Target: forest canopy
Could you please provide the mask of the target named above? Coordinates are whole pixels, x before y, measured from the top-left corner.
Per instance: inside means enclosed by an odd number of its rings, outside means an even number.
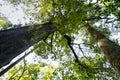
[[[31,25],[33,26],[29,26],[32,31],[25,36],[29,37],[28,34],[32,34],[36,31],[40,32],[41,29],[44,32],[40,35],[39,34],[32,36],[32,40],[36,40],[38,40],[36,38],[43,36],[48,33],[49,33],[49,36],[48,36],[43,39],[43,38],[34,45],[32,45],[34,49],[32,54],[35,53],[34,62],[32,63],[30,62],[25,58],[19,65],[15,66],[4,75],[0,78],[3,79],[7,75],[6,79],[10,80],[14,79],[15,80],[40,80],[38,79],[45,80],[74,80],[72,79],[81,80],[93,80],[91,79],[97,80],[95,79],[106,80],[119,80],[120,78],[120,68],[119,64],[120,54],[119,38],[120,22],[120,2],[116,0],[8,0],[4,1],[1,2],[4,2],[0,4],[2,7],[6,2],[8,6],[9,5],[13,6],[17,10],[19,6],[22,11],[23,9],[24,15],[24,23],[14,24],[9,19],[8,17],[1,12],[0,13],[0,27],[1,31],[8,29],[14,28],[16,30],[19,28],[25,27],[27,25]],[[36,24],[46,25],[47,23],[54,24],[55,28],[53,32],[51,28],[51,33],[50,34],[48,29],[48,31],[47,32],[44,25],[42,29],[41,28],[41,27],[37,29]],[[69,37],[65,37],[66,34]]]

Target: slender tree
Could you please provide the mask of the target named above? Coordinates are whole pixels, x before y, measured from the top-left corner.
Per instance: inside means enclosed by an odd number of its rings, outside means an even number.
[[[99,47],[103,52],[105,56],[110,62],[112,65],[119,73],[120,75],[120,46],[114,42],[110,40],[104,35],[93,28],[89,25],[89,24],[88,22],[85,26],[87,27],[85,27],[87,30],[91,35],[94,39],[96,43],[97,43]]]

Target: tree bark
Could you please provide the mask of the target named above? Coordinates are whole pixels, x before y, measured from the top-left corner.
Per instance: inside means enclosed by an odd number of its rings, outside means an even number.
[[[42,40],[48,37],[49,35],[50,34],[56,31],[57,30],[55,25],[51,23],[47,23],[45,24],[41,24],[29,26],[25,26],[20,28],[14,28],[6,30],[0,31],[0,68],[10,63],[11,60],[20,54],[31,46],[33,46],[33,45],[41,40]]]
[[[120,75],[120,46],[114,42],[110,40],[107,38],[105,38],[107,37],[93,28],[92,28],[87,22],[86,27],[88,31],[94,39],[98,45],[98,46],[103,52],[105,56],[109,61],[112,65],[119,73]]]

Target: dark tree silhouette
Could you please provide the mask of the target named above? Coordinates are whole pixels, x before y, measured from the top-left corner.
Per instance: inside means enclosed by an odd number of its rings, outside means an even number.
[[[10,63],[11,60],[23,52],[31,46],[38,42],[39,41],[44,39],[48,37],[49,35],[50,34],[56,31],[57,30],[54,24],[52,23],[47,23],[45,24],[40,24],[28,26],[26,26],[19,28],[14,28],[6,30],[0,31],[0,68]]]

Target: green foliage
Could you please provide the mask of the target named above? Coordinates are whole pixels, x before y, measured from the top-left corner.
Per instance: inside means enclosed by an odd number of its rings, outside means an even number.
[[[8,73],[10,77],[7,79],[14,80],[19,80],[17,79],[24,80],[36,80],[40,78],[42,80],[51,80],[51,79],[53,75],[53,70],[54,70],[52,65],[47,65],[41,62],[42,63],[34,64],[30,64],[26,66],[30,66],[25,68],[23,68],[25,67],[20,65],[19,67],[16,67],[12,70],[8,72],[10,73]],[[24,74],[23,72],[24,70]]]
[[[116,27],[119,28],[119,21],[115,24],[115,27],[114,26],[110,25],[116,20],[120,19],[119,12],[120,14],[119,7],[120,3],[115,3],[114,1],[98,0],[97,1],[99,2],[93,2],[90,0],[91,2],[89,3],[85,1],[87,0],[40,0],[36,2],[32,0],[25,0],[22,2],[18,2],[20,3],[24,3],[25,7],[27,5],[33,5],[32,6],[34,10],[32,10],[35,14],[29,12],[29,6],[27,12],[25,12],[32,16],[39,22],[45,23],[50,21],[54,22],[57,26],[57,31],[53,34],[49,35],[47,39],[45,41],[41,41],[35,46],[33,47],[37,50],[34,52],[43,58],[47,58],[52,55],[51,59],[56,60],[60,62],[60,64],[59,68],[55,69],[53,69],[50,64],[43,72],[42,70],[46,65],[42,63],[37,64],[33,64],[27,65],[30,67],[27,67],[24,73],[24,75],[22,75],[21,80],[34,80],[38,79],[45,80],[75,80],[73,79],[80,80],[96,80],[98,79],[103,80],[107,80],[111,79],[116,80],[120,79],[118,74],[117,74],[109,63],[103,55],[101,51],[97,46],[95,42],[89,34],[84,28],[84,22],[88,20],[90,24],[100,32],[107,36],[107,37],[111,34],[110,30],[112,26],[115,30],[115,28]],[[75,47],[75,51],[79,57],[80,62],[87,67],[83,67],[79,65],[75,62],[74,57],[72,53],[67,44],[66,39],[62,36],[66,34],[69,35],[74,43],[75,38],[76,40],[76,35],[80,35],[80,39],[82,39],[81,45],[83,42],[82,48],[84,52],[82,54],[81,50]],[[17,74],[12,77],[16,80],[20,77],[21,73],[23,70],[23,66],[19,66],[18,68],[15,67],[14,69],[10,71],[8,75],[11,76],[15,73]],[[1,19],[0,25],[6,25],[5,20]],[[94,23],[99,23],[101,26],[94,27]],[[114,15],[115,19],[111,19],[109,15]],[[9,0],[12,2],[18,4],[13,0]],[[37,6],[33,6],[35,3],[39,5]],[[104,24],[105,24],[109,25],[108,26],[107,28]],[[39,8],[41,9],[37,11],[38,7]],[[80,56],[84,54],[86,55],[84,56]],[[28,3],[30,4],[25,4]],[[17,73],[15,72],[18,71]]]
[[[0,30],[3,30],[9,28],[11,26],[11,22],[9,21],[5,18],[0,18]]]

